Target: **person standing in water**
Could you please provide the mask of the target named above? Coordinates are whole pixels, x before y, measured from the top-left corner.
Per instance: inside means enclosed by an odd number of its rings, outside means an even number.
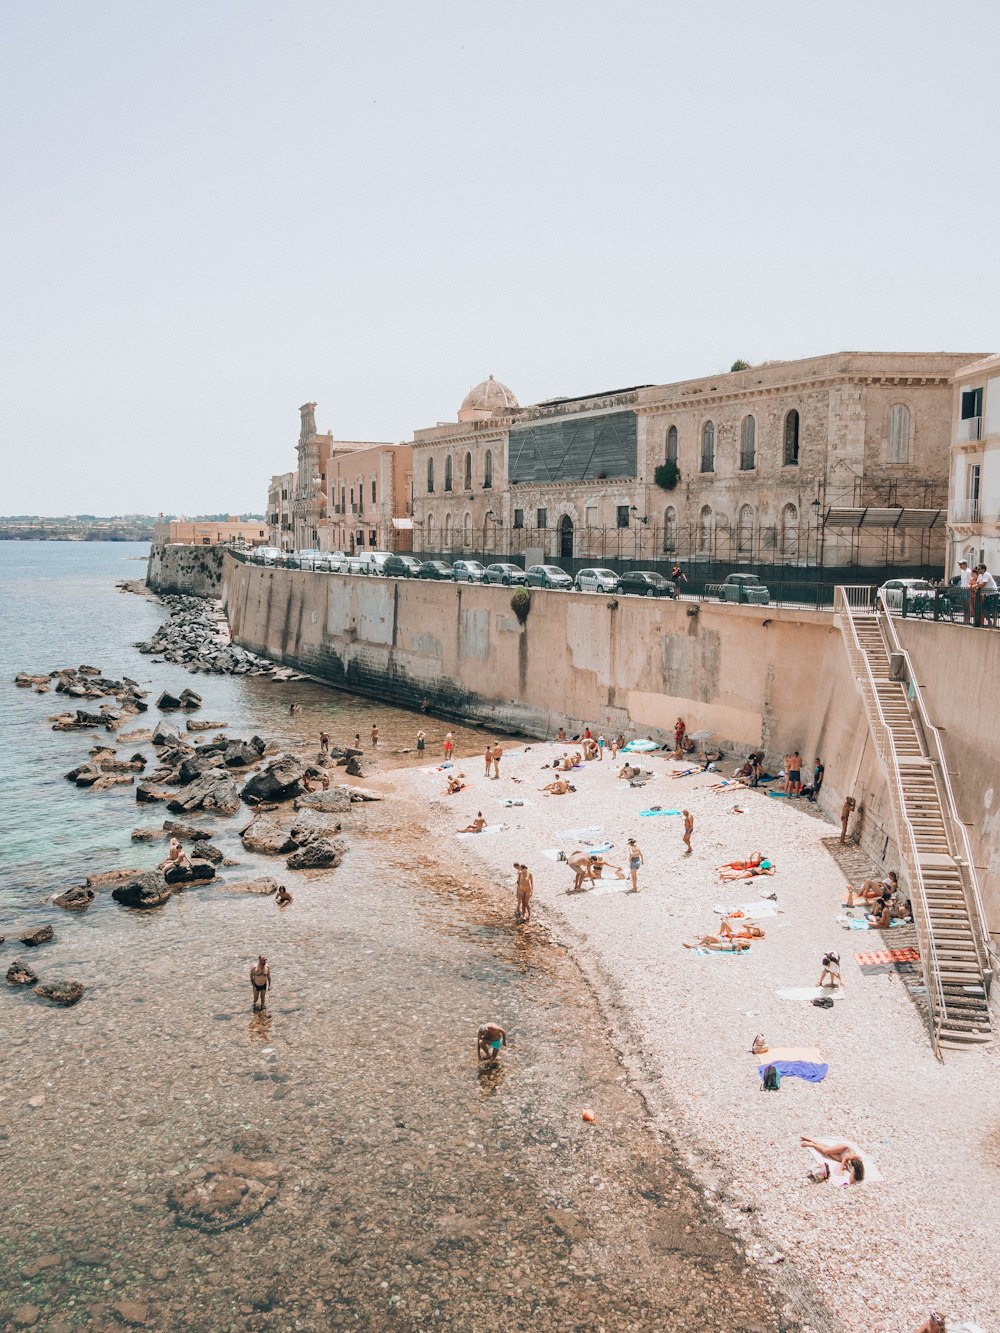
[[[628,893],[638,893],[637,877],[639,868],[644,864],[644,857],[634,838],[628,838],[628,864],[632,886]]]
[[[487,1023],[480,1026],[477,1040],[478,1060],[483,1061],[494,1061],[499,1058],[500,1050],[507,1045],[505,1029],[494,1023]]]
[[[493,775],[494,779],[500,779],[500,764],[503,753],[503,749],[499,742],[495,742],[492,752],[492,758],[494,769]]]
[[[259,955],[257,963],[251,966],[250,977],[254,995],[253,1009],[263,1011],[266,1007],[266,994],[271,985],[271,975],[266,956]]]
[[[686,855],[692,854],[691,837],[694,829],[695,821],[694,816],[687,810],[683,810],[684,822],[683,842],[686,848]]]
[[[329,734],[321,730],[319,734],[319,739],[320,755],[326,755],[329,753],[330,743],[330,738]]]
[[[517,873],[516,897],[516,905],[515,920],[525,923],[531,922],[531,900],[533,892],[533,877],[526,864],[520,863],[514,863],[514,867]]]

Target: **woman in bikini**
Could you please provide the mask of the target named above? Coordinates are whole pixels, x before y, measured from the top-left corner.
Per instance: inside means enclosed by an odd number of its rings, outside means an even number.
[[[814,1150],[823,1156],[842,1165],[848,1173],[848,1184],[859,1183],[864,1180],[864,1167],[863,1162],[856,1149],[847,1144],[825,1145],[803,1135],[800,1140],[802,1146]],[[830,1167],[824,1163],[825,1175],[819,1178],[829,1178]]]
[[[642,851],[638,846],[635,838],[628,838],[628,852],[629,856],[628,865],[632,887],[627,892],[632,893],[638,893],[637,877],[639,868],[645,863]]]
[[[755,852],[745,861],[737,860],[729,863],[725,863],[717,867],[718,871],[729,870],[746,870],[759,866],[764,860],[763,854],[759,852]]]
[[[158,867],[162,871],[175,866],[183,868],[190,868],[190,860],[176,837],[172,837],[170,841],[167,858]]]
[[[526,864],[520,863],[514,863],[514,867],[517,873],[516,897],[516,908],[515,919],[520,922],[527,923],[531,920],[531,899],[533,892],[533,877]]]

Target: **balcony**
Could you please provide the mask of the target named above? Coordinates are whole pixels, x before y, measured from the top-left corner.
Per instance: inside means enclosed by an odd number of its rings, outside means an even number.
[[[956,438],[957,442],[974,442],[982,439],[982,430],[983,420],[982,416],[975,416],[959,420]]]
[[[981,499],[965,499],[954,504],[951,515],[951,522],[961,524],[981,524],[983,520],[983,505]]]

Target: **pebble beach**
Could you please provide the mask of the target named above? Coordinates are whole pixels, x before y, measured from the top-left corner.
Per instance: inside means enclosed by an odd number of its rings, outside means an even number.
[[[837,846],[839,830],[810,805],[738,786],[712,791],[720,773],[671,778],[685,766],[659,753],[631,757],[652,775],[640,789],[616,777],[621,761],[592,761],[568,775],[577,790],[562,797],[541,792],[566,746],[541,742],[505,753],[500,780],[485,778],[481,756],[455,763],[469,784],[458,795],[444,795],[445,774],[431,766],[384,776],[398,796],[408,797],[443,855],[453,847],[456,866],[487,874],[508,889],[514,923],[514,861],[526,862],[534,876],[533,924],[570,948],[597,992],[631,1077],[642,1090],[656,1127],[694,1172],[706,1197],[758,1262],[789,1292],[815,1290],[844,1329],[907,1333],[938,1308],[953,1326],[1000,1327],[996,1193],[1000,1163],[1000,1104],[996,1046],[933,1055],[921,1007],[919,963],[910,971],[864,975],[855,955],[916,944],[912,926],[886,932],[850,929],[844,919],[847,879],[864,867],[859,852]],[[595,889],[572,895],[573,871],[554,856],[609,843],[608,862],[627,866],[627,838],[635,836],[644,856],[637,895],[610,873]],[[864,1184],[844,1188],[807,1179],[815,1162],[799,1143],[800,1135],[855,1142],[873,1168]],[[820,1084],[786,1077],[777,1095],[762,1095],[752,1041],[761,1032],[772,1049],[811,1049],[830,1069]],[[681,947],[718,928],[719,909],[757,902],[765,935],[744,954],[701,954]],[[830,1009],[778,992],[816,987],[824,951],[839,951],[844,983]],[[771,877],[723,884],[715,867],[757,851],[771,858],[777,870]],[[694,813],[693,853],[685,856],[681,815],[639,816],[653,806]],[[457,837],[481,810],[493,832]],[[600,1133],[600,1097],[593,1108]]]

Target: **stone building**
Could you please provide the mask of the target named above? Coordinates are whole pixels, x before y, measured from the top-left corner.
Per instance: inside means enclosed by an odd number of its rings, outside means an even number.
[[[827,528],[823,520],[830,510],[871,506],[943,511],[946,505],[952,374],[973,358],[970,354],[845,353],[758,366],[668,385],[647,385],[520,407],[511,391],[491,378],[476,387],[464,401],[456,421],[413,434],[415,548],[452,555],[474,551],[599,560],[682,560],[829,565],[943,562],[945,527]]]
[[[330,494],[331,462],[353,453],[394,447],[383,442],[365,441],[338,441],[333,438],[332,432],[320,433],[316,430],[315,415],[316,403],[310,402],[300,407],[300,431],[296,448],[297,464],[291,503],[293,550],[313,549],[332,550],[330,524],[332,516]]]
[[[322,534],[323,548],[351,553],[363,549],[406,551],[412,550],[412,448],[405,445],[378,445],[354,451],[332,454],[327,468],[325,489],[330,501],[328,521]]]
[[[1000,356],[992,356],[961,368],[953,377],[951,460],[948,524],[950,542],[947,575],[956,574],[960,558],[972,564],[984,563],[995,576],[1000,574]]]
[[[225,545],[258,546],[268,542],[268,530],[266,522],[259,519],[242,519],[236,516],[228,516],[225,520],[203,519],[189,520],[183,517],[172,520],[159,520],[154,526],[154,542],[159,545],[167,544],[182,545]]]
[[[269,544],[280,550],[293,550],[293,502],[297,473],[289,472],[272,476],[268,490],[268,500],[266,514],[269,531]]]

